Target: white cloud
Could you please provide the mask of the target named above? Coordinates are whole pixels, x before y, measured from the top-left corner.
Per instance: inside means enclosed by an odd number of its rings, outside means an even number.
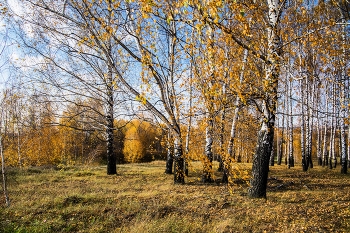
[[[45,62],[43,57],[39,56],[22,55],[17,52],[13,52],[10,56],[10,61],[17,66],[24,72],[27,72],[35,68],[38,68]]]
[[[21,27],[28,37],[33,38],[34,36],[34,29],[33,25],[29,23],[24,21],[23,19],[27,18],[33,15],[33,11],[32,13],[30,6],[26,4],[26,6],[22,1],[14,0],[7,1],[8,2],[10,10],[14,13],[14,16],[15,20],[22,21],[21,23]]]
[[[9,7],[14,14],[20,17],[24,16],[26,12],[25,11],[23,5],[20,1],[16,0],[12,0],[8,1],[8,3]]]

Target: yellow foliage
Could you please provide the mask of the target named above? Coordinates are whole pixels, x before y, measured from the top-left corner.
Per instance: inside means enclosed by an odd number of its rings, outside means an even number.
[[[127,129],[125,133],[125,137],[123,151],[125,161],[133,163],[148,160],[147,156],[151,156],[155,150],[155,143],[160,142],[160,130],[152,125],[148,122],[142,122],[138,120],[134,120],[127,125]]]
[[[124,147],[123,151],[124,157],[126,161],[131,163],[140,162],[145,153],[144,147],[139,139],[127,139],[124,143]]]

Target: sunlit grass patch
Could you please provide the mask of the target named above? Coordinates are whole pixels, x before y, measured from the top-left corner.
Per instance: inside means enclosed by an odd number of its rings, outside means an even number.
[[[0,232],[194,232],[342,232],[347,232],[350,228],[350,195],[349,191],[350,181],[348,175],[341,175],[338,170],[316,167],[307,172],[302,172],[301,167],[288,169],[284,166],[271,167],[269,175],[267,200],[249,199],[246,195],[248,185],[231,182],[229,186],[220,183],[221,173],[217,171],[218,163],[214,162],[213,173],[218,182],[203,184],[200,179],[202,167],[200,162],[192,162],[185,185],[173,185],[173,175],[165,175],[165,162],[157,161],[145,164],[128,164],[118,165],[118,175],[107,176],[105,166],[71,168],[63,170],[34,168],[28,169],[13,169],[9,174],[9,192],[12,203],[9,208],[1,207],[0,223]],[[240,164],[239,169],[249,171],[251,164]]]

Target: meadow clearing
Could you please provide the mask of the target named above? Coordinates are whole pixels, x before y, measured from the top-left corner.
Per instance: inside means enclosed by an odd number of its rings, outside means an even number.
[[[38,168],[8,169],[8,184],[11,206],[7,208],[2,205],[0,211],[0,232],[165,232],[289,232],[350,232],[350,182],[349,175],[340,174],[339,169],[331,169],[316,167],[304,173],[299,165],[289,170],[286,166],[275,166],[270,168],[267,199],[251,199],[247,197],[248,184],[244,182],[232,182],[228,185],[219,183],[221,173],[215,172],[216,183],[202,184],[200,180],[201,166],[200,162],[192,162],[189,175],[184,185],[174,185],[173,176],[164,174],[165,161],[156,161],[149,163],[143,163],[118,165],[118,175],[105,175],[106,166],[86,167],[67,167],[61,170]],[[250,170],[251,164],[239,164],[237,170]],[[218,168],[216,162],[214,168]]]

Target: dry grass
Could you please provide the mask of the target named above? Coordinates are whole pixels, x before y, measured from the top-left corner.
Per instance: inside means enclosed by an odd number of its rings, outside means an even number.
[[[145,164],[128,164],[118,166],[118,176],[105,176],[105,167],[73,168],[63,171],[34,169],[12,170],[9,174],[9,192],[12,202],[9,208],[0,207],[0,232],[166,232],[305,232],[350,232],[350,182],[349,175],[341,175],[338,169],[315,168],[308,172],[302,172],[300,167],[288,169],[284,166],[271,167],[267,200],[249,199],[246,195],[247,186],[245,184],[228,186],[217,183],[205,185],[200,183],[200,164],[192,162],[192,168],[185,185],[174,185],[172,176],[164,175],[165,163],[157,161]],[[248,169],[249,165],[240,165],[241,169]],[[216,174],[218,179],[220,174]]]

